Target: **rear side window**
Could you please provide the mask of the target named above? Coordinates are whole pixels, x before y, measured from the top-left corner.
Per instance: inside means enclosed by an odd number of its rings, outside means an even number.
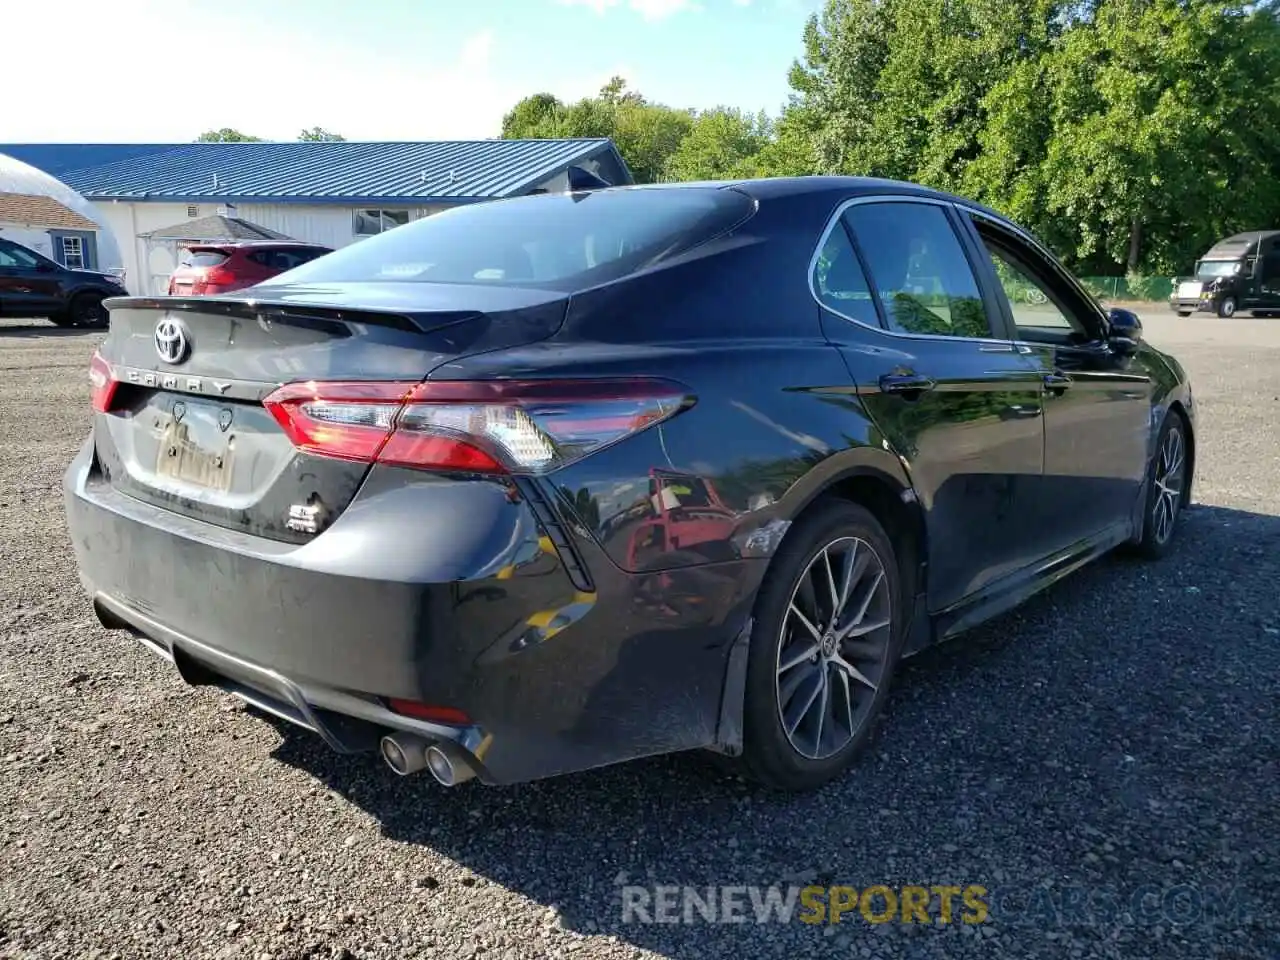
[[[754,201],[737,191],[708,188],[640,188],[585,193],[536,196],[471,204],[448,210],[348,246],[279,277],[275,282],[345,282],[390,281],[532,286],[571,290],[622,277],[728,231],[755,211]]]
[[[181,258],[180,263],[181,267],[196,268],[206,268],[219,266],[228,260],[228,255],[220,252],[212,251],[187,251]]]
[[[870,326],[878,327],[879,323],[874,302],[866,276],[843,223],[837,222],[827,237],[814,265],[813,288],[821,303],[834,313]]]
[[[983,338],[991,336],[990,325],[973,271],[942,206],[912,202],[880,202],[852,206],[844,217],[866,259],[869,275],[882,302],[889,327],[901,333]]]

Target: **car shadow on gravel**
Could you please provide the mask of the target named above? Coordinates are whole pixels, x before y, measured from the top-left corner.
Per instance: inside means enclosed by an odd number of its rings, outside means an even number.
[[[0,340],[7,339],[19,339],[43,337],[54,337],[81,338],[104,334],[106,330],[70,327],[60,327],[49,324],[35,323],[27,324],[0,325]]]
[[[1068,956],[1077,941],[1087,955],[1122,956],[1176,930],[1187,956],[1254,955],[1277,920],[1251,907],[1274,888],[1270,872],[1279,858],[1274,810],[1280,799],[1280,750],[1271,713],[1280,644],[1280,518],[1200,505],[1186,515],[1179,540],[1167,558],[1153,564],[1116,556],[1091,565],[1006,616],[904,663],[876,737],[848,775],[811,796],[778,796],[758,791],[695,754],[651,759],[510,788],[440,787],[426,775],[399,780],[372,758],[335,756],[310,735],[287,731],[275,757],[312,774],[378,820],[387,838],[436,850],[466,868],[460,876],[412,878],[415,886],[499,884],[545,906],[548,925],[586,935],[605,935],[673,957],[771,955],[784,947],[795,955],[954,956],[996,935],[1007,952]],[[654,905],[654,885],[800,887],[808,885],[983,885],[991,894],[991,921],[984,928],[865,922],[855,909],[841,924],[711,923],[694,906],[689,922],[647,923],[644,909],[623,915],[623,886],[639,886],[630,903]],[[1237,913],[1211,921],[1208,911],[1171,927],[1156,896],[1155,911],[1125,922],[1133,895],[1187,887],[1236,897]],[[1113,896],[1121,917],[1064,912],[1071,889]],[[1028,891],[1052,890],[1043,902]]]

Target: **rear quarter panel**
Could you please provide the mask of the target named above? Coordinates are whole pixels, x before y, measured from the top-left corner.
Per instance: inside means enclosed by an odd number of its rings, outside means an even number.
[[[652,376],[678,380],[696,394],[696,405],[670,420],[557,472],[550,479],[561,501],[620,568],[627,571],[652,571],[749,558],[765,560],[775,552],[792,519],[828,485],[854,472],[875,471],[905,488],[907,476],[854,395],[848,370],[838,350],[823,336],[818,307],[808,289],[808,267],[822,227],[839,196],[821,195],[766,202],[746,225],[657,269],[574,296],[558,335],[532,346],[450,363],[432,373],[433,379],[497,376],[579,377]]]

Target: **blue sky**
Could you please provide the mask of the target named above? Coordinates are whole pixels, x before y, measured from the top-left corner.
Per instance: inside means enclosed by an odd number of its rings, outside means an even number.
[[[12,141],[187,141],[205,129],[230,126],[262,137],[292,139],[300,128],[320,125],[354,139],[432,139],[495,136],[504,110],[522,96],[545,89],[567,100],[592,94],[615,72],[654,101],[703,108],[722,104],[776,112],[787,96],[786,72],[800,51],[803,23],[822,0],[283,0],[53,0],[6,2],[3,19],[9,36],[56,36],[61,69],[51,69],[46,42],[8,46],[5,73],[31,78],[36,95],[7,101],[0,124],[0,139]]]

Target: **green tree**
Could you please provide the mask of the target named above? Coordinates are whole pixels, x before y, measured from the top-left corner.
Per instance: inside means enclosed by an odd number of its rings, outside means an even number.
[[[664,178],[671,180],[709,180],[740,176],[743,169],[750,169],[759,153],[769,141],[771,126],[766,114],[751,115],[733,108],[720,107],[697,114],[693,119],[691,127],[667,161]]]
[[[803,55],[790,72],[794,96],[753,164],[762,173],[828,172],[875,175],[921,182],[981,199],[1031,227],[1082,272],[1166,272],[1185,268],[1208,243],[1227,233],[1280,221],[1280,4],[1193,0],[830,0],[805,26]]]
[[[520,100],[502,119],[501,135],[502,139],[539,139],[565,136],[564,123],[565,105],[551,93],[538,93]]]
[[[1044,161],[1043,181],[1047,216],[1067,216],[1078,225],[1077,258],[1123,264],[1128,271],[1169,272],[1187,266],[1202,249],[1224,233],[1273,221],[1280,213],[1280,30],[1274,11],[1212,0],[1101,0],[1092,24],[1076,26],[1046,60],[1045,73],[1052,99],[1052,128]]]
[[[693,125],[691,112],[651,103],[637,91],[628,91],[623,77],[613,77],[596,95],[566,106],[549,93],[536,94],[520,101],[503,117],[502,138],[585,137],[607,137],[612,139],[638,182],[654,182],[663,178],[668,161]]]
[[[301,131],[297,139],[301,141],[328,142],[345,141],[346,138],[339,134],[331,132],[317,126],[315,126],[309,130],[305,129]]]
[[[222,128],[218,130],[210,130],[202,133],[196,138],[196,142],[262,142],[262,138],[246,134],[231,128]]]

